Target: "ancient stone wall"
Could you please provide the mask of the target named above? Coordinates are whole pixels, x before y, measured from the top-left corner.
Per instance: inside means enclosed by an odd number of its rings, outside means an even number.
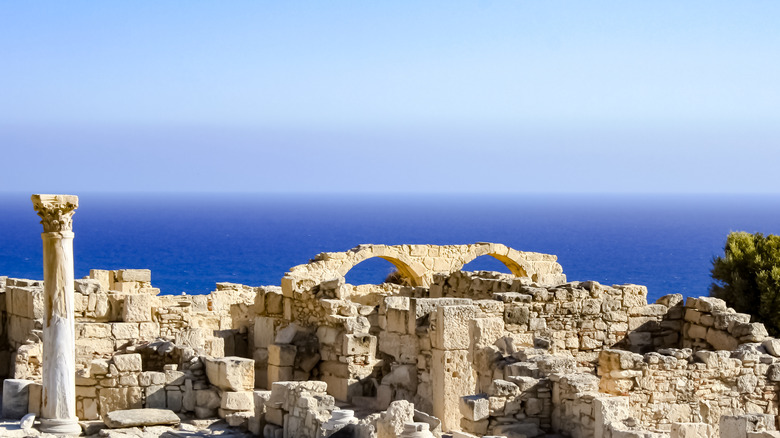
[[[778,392],[780,385],[780,340],[767,337],[763,325],[746,322],[750,319],[727,308],[721,300],[704,297],[688,299],[685,306],[685,323],[682,344],[694,348],[681,348],[661,349],[641,355],[619,350],[605,350],[600,353],[598,371],[601,377],[600,388],[602,392],[629,397],[631,415],[647,428],[669,431],[672,423],[705,422],[717,432],[720,417],[724,415],[757,414],[778,414]],[[709,337],[716,345],[727,346],[727,350],[714,348],[706,339],[710,330],[717,334]]]
[[[414,420],[426,418],[446,432],[460,430],[463,437],[486,435],[531,436],[557,432],[570,437],[682,437],[690,431],[732,428],[729,418],[749,429],[746,414],[777,416],[780,375],[780,341],[766,336],[765,328],[713,298],[684,298],[674,293],[648,305],[646,288],[635,285],[605,286],[595,282],[567,282],[553,256],[517,252],[501,245],[480,244],[440,247],[419,245],[359,247],[346,253],[326,253],[308,264],[293,268],[278,286],[253,287],[221,282],[209,296],[159,295],[148,270],[92,271],[89,277],[75,282],[78,416],[94,419],[111,410],[136,407],[163,407],[199,417],[218,416],[268,436],[314,436],[333,424],[334,403],[350,403],[379,413],[401,399],[415,404]],[[0,278],[0,354],[8,354],[8,376],[40,381],[40,320],[42,316],[41,281]],[[359,261],[376,256],[395,260],[408,284],[348,285],[343,274]],[[452,271],[478,255],[495,255],[521,276],[495,273]],[[360,425],[361,430],[376,430],[378,414]],[[291,403],[293,393],[306,407]]]
[[[254,362],[250,359],[238,359],[247,361],[251,376],[238,395],[206,378],[204,358],[251,354],[250,349],[256,292],[254,287],[221,282],[210,295],[158,295],[159,289],[151,287],[149,270],[93,270],[88,278],[75,281],[74,301],[76,348],[77,415],[83,419],[97,419],[110,410],[143,407],[167,408],[182,413],[190,412],[204,417],[213,416],[237,418],[246,423],[252,410],[238,405],[253,399],[251,391],[254,386]],[[3,327],[0,345],[8,360],[3,362],[9,377],[40,382],[42,354],[40,327],[43,314],[42,281],[3,278],[0,292]],[[34,401],[30,406],[32,412],[38,413]]]

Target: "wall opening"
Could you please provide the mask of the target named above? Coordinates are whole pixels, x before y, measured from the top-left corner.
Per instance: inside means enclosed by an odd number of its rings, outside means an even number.
[[[461,269],[463,271],[494,271],[508,274],[512,274],[509,268],[501,261],[490,255],[482,255],[465,264]]]
[[[395,273],[398,269],[394,264],[387,260],[378,257],[374,257],[365,260],[359,263],[349,270],[345,276],[346,283],[354,285],[369,284],[382,284],[390,275]]]

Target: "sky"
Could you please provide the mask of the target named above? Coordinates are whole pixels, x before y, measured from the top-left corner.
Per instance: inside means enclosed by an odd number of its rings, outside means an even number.
[[[670,1],[642,2],[596,1],[335,1],[330,1],[0,2],[0,192],[367,192],[498,193],[780,193],[777,165],[780,160],[780,2]]]

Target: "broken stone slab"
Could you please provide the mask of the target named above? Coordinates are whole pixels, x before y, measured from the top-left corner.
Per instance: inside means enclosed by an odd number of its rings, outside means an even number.
[[[114,411],[108,413],[104,421],[107,426],[114,429],[120,428],[141,427],[160,425],[178,425],[181,421],[177,414],[170,410],[164,409],[132,409],[128,410]]]

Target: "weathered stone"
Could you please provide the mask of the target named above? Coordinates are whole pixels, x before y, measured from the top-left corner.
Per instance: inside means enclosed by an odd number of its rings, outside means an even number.
[[[220,408],[235,411],[247,411],[254,410],[254,397],[252,391],[243,391],[241,392],[223,392],[221,398],[221,403]]]
[[[488,397],[480,395],[474,395],[472,396],[465,396],[460,398],[459,409],[460,413],[467,419],[471,421],[479,421],[485,419],[487,419],[490,413]]]
[[[113,358],[113,362],[116,367],[119,371],[142,371],[142,359],[140,354],[123,354],[121,355],[115,355]]]
[[[179,417],[173,411],[164,409],[134,409],[114,411],[108,413],[105,418],[105,424],[110,428],[119,428],[142,427],[158,425],[178,425],[181,421]]]
[[[123,308],[123,320],[126,322],[152,322],[152,305],[154,298],[152,295],[146,294],[135,294],[133,295],[126,295]]]
[[[211,358],[207,357],[203,359],[206,366],[206,373],[210,382],[221,389],[227,391],[251,391],[254,386],[254,360],[236,357]]]

